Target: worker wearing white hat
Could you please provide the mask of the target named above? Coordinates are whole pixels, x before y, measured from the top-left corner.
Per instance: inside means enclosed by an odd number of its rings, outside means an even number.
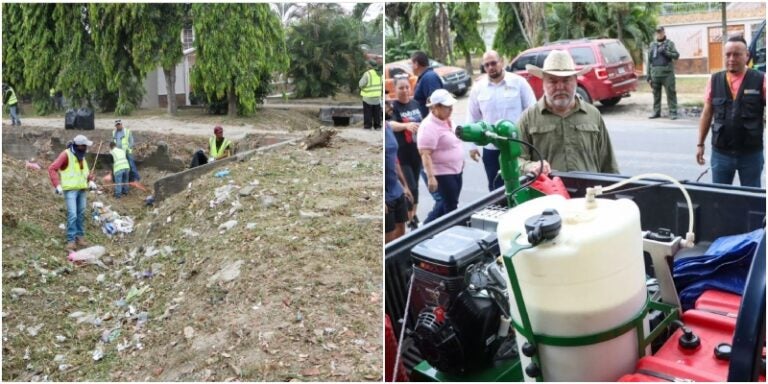
[[[66,237],[67,241],[66,250],[70,251],[89,246],[84,238],[84,231],[87,189],[96,189],[97,185],[93,182],[94,176],[90,171],[85,156],[88,147],[94,144],[83,135],[77,135],[67,147],[48,168],[49,177],[57,195],[64,195],[67,212],[67,222]]]

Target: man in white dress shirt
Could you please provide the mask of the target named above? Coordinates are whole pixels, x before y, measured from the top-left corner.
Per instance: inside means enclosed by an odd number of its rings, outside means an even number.
[[[507,120],[517,124],[523,111],[536,103],[535,95],[531,87],[523,77],[504,71],[504,61],[496,51],[490,50],[483,55],[482,63],[487,75],[473,86],[469,96],[468,123],[483,121],[494,125],[500,120]],[[503,181],[499,174],[499,159],[500,151],[492,143],[483,148],[482,158],[488,181],[489,192],[503,186]],[[473,160],[478,161],[481,155],[474,143],[469,155]]]

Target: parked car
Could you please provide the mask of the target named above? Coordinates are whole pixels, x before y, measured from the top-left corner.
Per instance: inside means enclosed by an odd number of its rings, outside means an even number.
[[[465,69],[452,66],[447,66],[434,60],[430,60],[430,64],[441,79],[445,89],[457,96],[462,96],[467,93],[472,83],[471,77]],[[394,81],[395,77],[406,76],[409,78],[411,85],[411,94],[413,94],[418,77],[414,75],[410,59],[406,59],[385,64],[385,90],[387,102],[395,99]]]
[[[542,80],[528,73],[525,67],[526,63],[542,67],[545,59],[552,50],[564,50],[570,53],[578,70],[589,64],[593,69],[578,78],[577,94],[584,100],[588,102],[600,101],[602,105],[611,106],[616,105],[624,97],[628,97],[637,87],[637,77],[632,57],[622,43],[616,39],[581,39],[552,42],[540,47],[532,48],[522,52],[506,67],[507,71],[513,72],[527,79],[538,99],[543,95]]]
[[[753,69],[761,71],[765,73],[766,67],[766,58],[765,31],[766,21],[763,21],[758,31],[754,35],[749,47],[750,59],[751,66]]]

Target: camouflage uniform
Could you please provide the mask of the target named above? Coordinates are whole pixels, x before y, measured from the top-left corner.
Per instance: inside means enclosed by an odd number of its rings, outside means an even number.
[[[677,102],[675,86],[674,61],[679,58],[679,54],[675,47],[674,43],[665,37],[662,41],[655,41],[651,43],[648,57],[647,70],[646,72],[653,91],[653,112],[652,116],[660,116],[661,108],[661,88],[664,87],[667,95],[667,100],[670,116],[677,116]]]

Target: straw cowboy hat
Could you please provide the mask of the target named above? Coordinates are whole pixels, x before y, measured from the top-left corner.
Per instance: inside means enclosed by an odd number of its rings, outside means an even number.
[[[585,66],[580,70],[576,70],[574,62],[570,54],[562,50],[552,50],[545,60],[542,68],[529,64],[526,65],[526,70],[533,75],[539,78],[542,78],[544,73],[560,77],[578,76],[588,72],[591,68],[591,66]]]

